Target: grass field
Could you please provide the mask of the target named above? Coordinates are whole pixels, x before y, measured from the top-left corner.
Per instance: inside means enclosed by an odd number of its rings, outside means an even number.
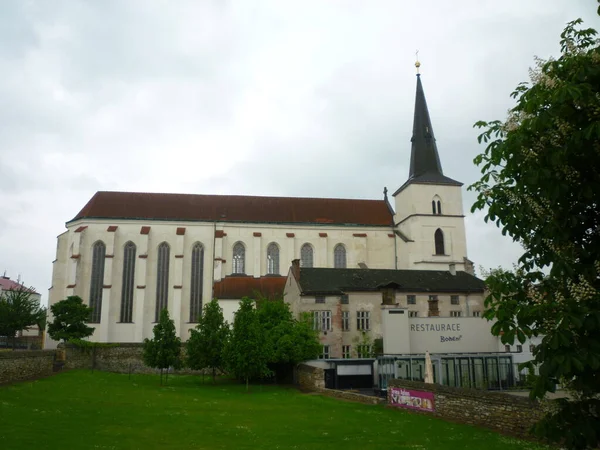
[[[160,388],[158,376],[136,374],[129,380],[127,375],[82,371],[72,371],[41,380],[0,387],[0,448],[4,450],[33,449],[192,449],[373,449],[400,448],[423,449],[538,449],[543,447],[509,438],[479,428],[448,423],[440,420],[402,411],[341,401],[317,395],[303,394],[294,389],[274,386],[251,386],[251,392],[246,394],[244,386],[225,381],[213,386],[207,378],[205,385],[200,377],[186,376],[170,377],[168,386]]]

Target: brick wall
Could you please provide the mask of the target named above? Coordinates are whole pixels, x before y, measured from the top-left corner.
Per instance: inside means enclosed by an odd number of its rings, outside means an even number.
[[[53,374],[54,351],[46,350],[40,350],[38,351],[6,351],[0,352],[0,384],[8,383],[39,378]]]
[[[472,389],[466,389],[412,381],[400,380],[391,380],[387,386],[434,393],[434,405],[435,411],[431,413],[426,412],[422,414],[434,415],[448,420],[486,427],[513,436],[531,438],[529,431],[533,424],[540,420],[549,405],[523,397],[495,392]]]

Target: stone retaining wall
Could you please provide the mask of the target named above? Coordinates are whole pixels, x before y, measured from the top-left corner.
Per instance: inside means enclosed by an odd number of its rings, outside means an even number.
[[[297,383],[301,389],[310,390],[323,389],[325,388],[324,373],[324,369],[308,365],[309,364],[299,364],[295,370],[295,378]]]
[[[39,378],[51,375],[53,372],[53,365],[55,352],[50,350],[26,351],[4,351],[0,352],[0,384],[2,384]]]
[[[387,386],[434,393],[434,413],[425,412],[421,414],[434,415],[448,420],[486,427],[510,435],[525,438],[532,438],[529,431],[534,424],[541,419],[549,404],[531,400],[526,397],[521,397],[495,392],[460,388],[403,380],[391,380]]]

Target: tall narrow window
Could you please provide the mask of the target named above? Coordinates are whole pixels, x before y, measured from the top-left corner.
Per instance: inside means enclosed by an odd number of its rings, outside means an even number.
[[[233,250],[233,274],[245,274],[245,246],[239,242],[234,245]]]
[[[133,320],[133,308],[134,286],[135,269],[136,247],[133,242],[129,241],[124,245],[123,271],[122,284],[121,301],[120,322],[125,323],[131,323]]]
[[[307,243],[305,243],[301,248],[301,257],[300,261],[301,267],[312,268],[313,266],[313,249],[311,245]]]
[[[442,214],[441,206],[441,202],[439,199],[437,202],[437,214],[440,215]]]
[[[334,249],[334,268],[346,268],[346,250],[343,244],[338,244]]]
[[[445,254],[444,243],[444,236],[442,230],[438,228],[435,232],[434,236],[435,246],[435,254],[438,255],[443,255]]]
[[[267,274],[274,274],[279,275],[280,271],[279,270],[279,248],[276,243],[271,243],[267,248]]]
[[[89,323],[100,323],[101,319],[102,297],[104,274],[106,247],[102,241],[98,241],[93,246],[91,280],[89,299],[89,305],[92,309],[89,319]]]
[[[155,316],[155,321],[159,322],[160,312],[168,307],[169,277],[170,249],[168,243],[164,242],[158,246],[157,271],[156,305]]]
[[[204,246],[200,243],[196,243],[193,247],[192,251],[191,268],[190,302],[190,311],[189,322],[193,323],[197,323],[202,311],[203,272],[204,258]]]
[[[432,212],[435,216],[436,212],[436,204],[434,199],[431,203],[432,203]]]

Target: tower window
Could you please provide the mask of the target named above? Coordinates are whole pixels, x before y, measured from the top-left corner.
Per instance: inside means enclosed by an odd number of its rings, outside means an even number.
[[[434,234],[435,248],[435,254],[438,255],[443,255],[445,254],[444,243],[444,236],[442,230],[438,228],[435,232]]]
[[[431,203],[432,203],[432,212],[435,216],[436,212],[436,203],[434,199]]]
[[[439,199],[437,202],[437,214],[440,215],[442,214],[441,206],[441,202]]]
[[[346,250],[344,246],[345,245],[339,244],[334,248],[334,268],[346,268]]]

